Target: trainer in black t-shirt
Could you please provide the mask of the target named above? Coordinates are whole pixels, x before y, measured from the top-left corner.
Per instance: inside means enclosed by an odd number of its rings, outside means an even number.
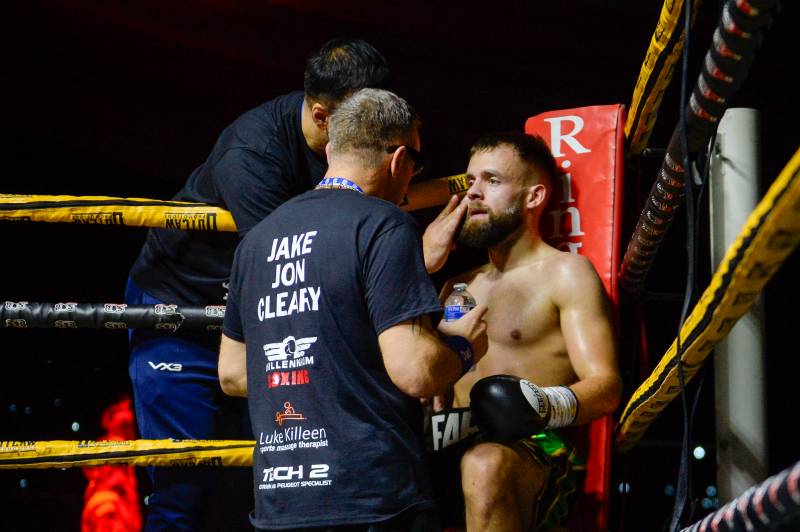
[[[309,149],[301,130],[301,116],[304,92],[294,92],[265,103],[245,113],[224,130],[206,162],[193,172],[182,189],[172,200],[205,203],[221,207],[231,211],[240,235],[175,229],[150,229],[145,243],[131,271],[132,278],[141,289],[162,301],[184,305],[222,304],[224,298],[232,260],[239,238],[285,201],[314,187],[321,179],[327,166],[324,160]]]
[[[430,480],[423,464],[422,415],[419,400],[402,393],[389,378],[379,349],[378,334],[412,317],[442,312],[437,293],[426,272],[417,230],[411,217],[389,202],[351,190],[311,190],[283,205],[248,233],[235,255],[223,333],[246,344],[247,381],[250,415],[257,444],[254,454],[255,510],[251,520],[258,528],[277,529],[378,522],[413,507],[420,509],[433,506]]]

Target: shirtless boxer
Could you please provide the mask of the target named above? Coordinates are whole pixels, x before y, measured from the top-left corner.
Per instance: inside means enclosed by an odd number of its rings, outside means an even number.
[[[468,212],[458,240],[467,246],[488,250],[489,263],[445,283],[442,299],[450,293],[454,283],[465,282],[478,303],[487,305],[489,350],[483,359],[454,385],[454,407],[471,407],[482,434],[477,445],[471,446],[460,461],[465,505],[468,531],[538,530],[551,528],[563,519],[566,508],[559,495],[570,447],[553,428],[583,424],[615,411],[621,395],[621,383],[608,301],[599,277],[586,257],[557,250],[543,241],[538,226],[557,171],[548,147],[540,138],[513,132],[487,135],[472,147],[467,176],[470,187],[467,193]]]

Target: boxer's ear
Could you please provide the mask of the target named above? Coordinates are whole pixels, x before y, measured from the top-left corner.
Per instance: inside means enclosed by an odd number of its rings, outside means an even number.
[[[540,183],[528,187],[528,188],[525,200],[525,204],[526,208],[533,210],[545,205],[547,200],[547,189],[544,184]]]

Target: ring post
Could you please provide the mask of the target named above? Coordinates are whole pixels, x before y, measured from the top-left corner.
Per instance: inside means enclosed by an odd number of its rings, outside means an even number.
[[[764,385],[765,377],[763,340],[764,332],[764,317],[763,298],[759,298],[750,311],[741,318],[725,339],[715,347],[714,368],[715,373],[716,433],[719,501],[729,501],[749,487],[765,479],[767,474],[767,458]],[[756,109],[737,108],[726,111],[720,123],[715,142],[710,179],[712,268],[716,270],[730,245],[735,239],[759,200],[760,171],[759,113]]]

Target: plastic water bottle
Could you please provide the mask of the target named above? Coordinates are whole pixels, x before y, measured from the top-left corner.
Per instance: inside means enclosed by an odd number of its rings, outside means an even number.
[[[466,290],[468,284],[464,283],[458,283],[454,285],[453,292],[448,296],[445,302],[445,321],[453,321],[457,320],[476,306],[476,301],[472,295]]]

